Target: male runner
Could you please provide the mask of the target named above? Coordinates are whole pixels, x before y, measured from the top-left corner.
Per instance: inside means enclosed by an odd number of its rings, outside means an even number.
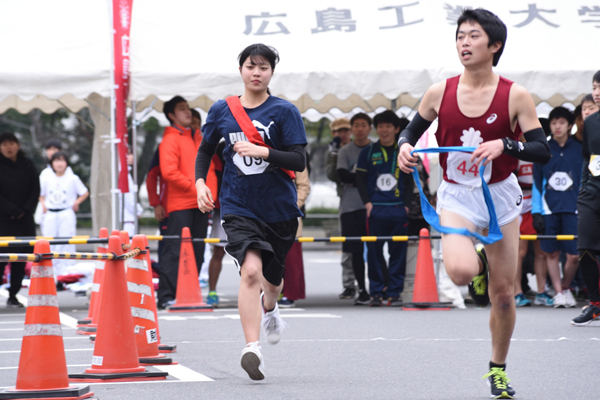
[[[490,327],[492,338],[492,353],[489,373],[484,376],[490,380],[492,398],[514,398],[515,390],[509,385],[505,370],[507,354],[515,322],[515,308],[513,288],[518,256],[519,226],[518,221],[522,200],[522,192],[512,171],[517,169],[518,159],[543,163],[549,161],[550,153],[546,138],[538,120],[532,98],[524,88],[494,73],[491,67],[496,66],[503,51],[507,33],[505,24],[495,14],[483,9],[465,9],[459,19],[456,34],[456,48],[464,70],[463,74],[431,86],[425,94],[417,114],[399,138],[400,153],[397,161],[404,172],[410,172],[416,165],[416,157],[411,154],[413,147],[435,118],[440,118],[436,135],[439,146],[470,146],[477,147],[473,154],[460,153],[440,154],[444,180],[438,191],[437,209],[441,224],[448,227],[484,230],[489,226],[488,210],[484,200],[479,167],[482,162],[486,165],[484,177],[488,183],[503,239],[474,251],[471,237],[455,234],[444,234],[442,238],[444,261],[448,274],[457,285],[465,285],[473,280],[470,290],[475,301],[480,305],[486,305],[491,299]],[[518,138],[522,128],[527,143],[519,143]]]

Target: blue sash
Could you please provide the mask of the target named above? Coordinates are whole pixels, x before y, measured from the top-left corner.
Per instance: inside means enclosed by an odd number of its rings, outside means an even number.
[[[484,236],[464,228],[454,228],[441,226],[436,211],[431,205],[425,195],[421,187],[419,175],[415,167],[413,170],[413,176],[420,193],[421,206],[424,219],[435,229],[440,233],[451,234],[457,234],[474,237],[484,244],[491,244],[499,240],[503,237],[499,227],[495,210],[490,191],[484,178],[485,167],[482,162],[479,172],[481,179],[484,198],[487,206],[490,219],[488,236]],[[458,146],[454,147],[445,147],[421,149],[415,150],[411,153],[433,153],[456,152],[473,152],[476,147],[465,147]]]

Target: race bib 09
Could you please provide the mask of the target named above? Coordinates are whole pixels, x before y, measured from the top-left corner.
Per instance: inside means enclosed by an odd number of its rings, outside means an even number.
[[[247,175],[253,175],[263,173],[269,166],[271,164],[262,158],[258,157],[257,158],[246,156],[240,156],[239,154],[235,153],[233,157],[233,161],[242,174]]]
[[[481,187],[481,178],[479,174],[479,167],[470,161],[471,154],[467,153],[461,153],[457,152],[448,154],[447,161],[447,168],[446,172],[449,179],[461,184],[474,187]],[[491,179],[492,167],[493,162],[491,162],[485,167],[484,176],[486,183]]]
[[[553,174],[548,181],[548,185],[555,191],[564,191],[568,190],[572,187],[573,181],[571,177],[565,172],[558,171]]]
[[[387,174],[382,174],[378,176],[377,181],[376,180],[378,190],[383,191],[388,191],[395,190],[397,186],[397,180],[394,176],[394,175],[390,173],[385,173]]]
[[[590,172],[593,176],[600,176],[600,156],[596,155],[591,155],[590,160],[588,167],[588,168]]]

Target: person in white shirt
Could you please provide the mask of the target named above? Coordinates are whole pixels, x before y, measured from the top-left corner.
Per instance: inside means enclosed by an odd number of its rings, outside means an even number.
[[[80,204],[88,198],[89,192],[78,176],[73,173],[68,173],[68,160],[66,154],[62,152],[57,152],[51,158],[50,165],[54,173],[40,176],[41,191],[40,196],[44,213],[44,222],[42,228],[42,235],[50,237],[71,237],[76,235],[76,219],[75,212],[79,210]],[[55,260],[53,263],[56,276],[63,275],[66,267],[73,263],[68,260]],[[75,252],[75,245],[52,245],[52,251],[59,252]]]

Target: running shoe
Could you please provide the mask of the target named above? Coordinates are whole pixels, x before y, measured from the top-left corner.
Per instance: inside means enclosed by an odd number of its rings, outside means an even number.
[[[397,297],[389,297],[388,300],[387,305],[393,307],[402,307],[403,305],[403,301],[400,295]]]
[[[490,372],[483,377],[483,379],[488,378],[488,382],[490,386],[491,390],[491,399],[514,399],[515,394],[515,390],[509,384],[510,380],[507,376],[505,370],[502,368],[490,368]]]
[[[532,304],[530,300],[526,298],[526,297],[523,293],[519,293],[519,294],[515,296],[515,305],[518,307],[522,307],[531,306]]]
[[[542,293],[536,295],[534,302],[535,305],[553,306],[554,304],[553,300],[546,292],[542,292]]]
[[[292,300],[291,300],[284,296],[279,301],[278,299],[278,304],[280,308],[291,308],[295,307],[295,302]]]
[[[566,308],[567,306],[565,295],[564,296],[563,292],[558,292],[553,298],[553,304],[554,308]]]
[[[248,374],[251,380],[262,380],[265,378],[264,371],[264,362],[261,351],[261,347],[259,346],[259,342],[251,342],[243,349],[241,357],[241,366]]]
[[[350,299],[354,298],[356,294],[356,290],[352,288],[345,288],[344,290],[339,296],[340,299]]]
[[[381,296],[376,296],[378,295],[374,296],[373,296],[369,304],[370,307],[381,307],[383,302],[383,300]]]
[[[205,288],[209,286],[209,282],[205,279],[200,278],[199,281],[199,283],[201,288]]]
[[[489,283],[488,272],[489,269],[487,257],[483,244],[480,243],[475,246],[477,254],[483,265],[483,271],[479,274],[475,276],[468,286],[469,293],[475,304],[481,307],[487,306],[490,302],[488,290]]]
[[[157,310],[164,310],[171,306],[175,304],[175,300],[170,300],[163,303],[157,305]]]
[[[23,304],[18,301],[16,297],[9,297],[6,304],[7,306],[7,308],[23,308],[24,306]]]
[[[590,304],[588,307],[585,307],[581,314],[577,317],[572,320],[571,324],[575,326],[585,326],[589,324],[593,321],[600,321],[600,307],[595,306]]]
[[[362,290],[357,298],[354,302],[354,305],[369,305],[370,303],[371,298],[369,294],[366,290]]]
[[[272,311],[267,311],[264,307],[264,291],[261,295],[261,302],[263,313],[261,325],[266,335],[269,342],[274,345],[278,343],[281,337],[281,333],[287,324],[282,320],[279,312],[279,308],[277,303],[275,303],[275,307]]]
[[[208,295],[206,300],[206,304],[211,305],[215,308],[217,308],[219,304],[219,298],[216,291],[210,291]]]
[[[563,291],[563,292],[565,299],[566,304],[566,308],[572,308],[576,307],[576,301],[570,289],[567,289]]]

